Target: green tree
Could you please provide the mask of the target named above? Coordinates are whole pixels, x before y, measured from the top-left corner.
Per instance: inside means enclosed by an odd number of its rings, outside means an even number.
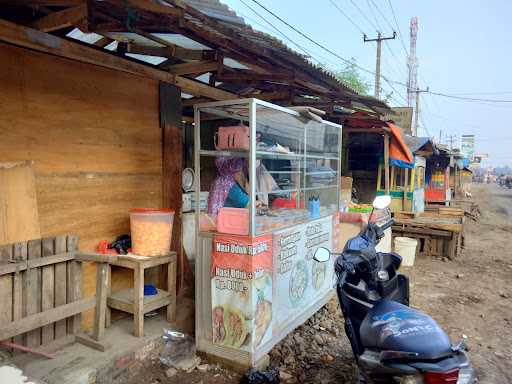
[[[339,80],[358,93],[362,95],[368,95],[370,90],[370,83],[363,78],[360,73],[356,65],[356,61],[353,57],[350,63],[345,64],[344,68],[337,70],[333,72],[335,77]]]
[[[359,94],[369,96],[374,96],[369,92],[372,88],[372,84],[364,78],[361,74],[359,69],[356,64],[356,59],[351,57],[350,63],[346,63],[342,69],[332,71],[334,75],[338,80],[342,82],[355,91]],[[388,104],[392,100],[393,92],[389,92],[384,94],[381,100]]]

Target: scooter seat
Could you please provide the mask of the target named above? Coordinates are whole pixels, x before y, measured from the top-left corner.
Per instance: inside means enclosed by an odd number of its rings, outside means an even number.
[[[360,332],[361,341],[364,347],[381,351],[389,351],[412,352],[418,353],[417,359],[428,360],[443,358],[452,354],[451,343],[448,336],[431,317],[419,311],[394,301],[383,300],[376,304],[373,308],[369,310],[361,325]]]

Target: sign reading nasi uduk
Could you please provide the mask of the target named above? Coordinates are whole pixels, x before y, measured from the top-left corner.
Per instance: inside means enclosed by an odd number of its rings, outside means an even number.
[[[331,249],[333,217],[329,216],[305,224],[301,224],[272,234],[254,237],[226,235],[218,234],[214,236],[211,264],[212,314],[213,340],[215,344],[254,352],[263,345],[286,328],[289,322],[299,316],[303,311],[326,295],[333,285],[333,259],[326,263],[320,263],[313,260],[314,251],[321,246]]]

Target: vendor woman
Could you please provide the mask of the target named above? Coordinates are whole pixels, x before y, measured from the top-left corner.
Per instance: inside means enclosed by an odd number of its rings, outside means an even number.
[[[216,157],[215,162],[218,171],[218,175],[213,184],[208,197],[208,214],[217,215],[220,208],[224,207],[241,208],[246,208],[250,201],[248,193],[249,185],[246,175],[247,171],[247,160],[242,158]],[[261,205],[257,200],[257,206]]]

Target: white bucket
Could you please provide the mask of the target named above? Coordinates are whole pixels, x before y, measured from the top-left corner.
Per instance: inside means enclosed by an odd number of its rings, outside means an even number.
[[[402,266],[408,267],[412,267],[414,264],[415,257],[417,244],[417,240],[412,238],[404,237],[396,237],[394,240],[395,252],[399,254],[402,258]]]

